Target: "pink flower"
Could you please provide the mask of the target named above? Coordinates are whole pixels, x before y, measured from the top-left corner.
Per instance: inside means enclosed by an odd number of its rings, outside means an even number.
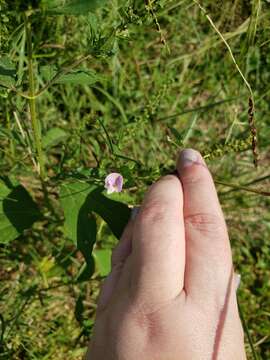
[[[107,189],[107,193],[110,194],[114,192],[120,192],[122,191],[123,183],[123,178],[121,174],[117,173],[111,173],[106,177],[105,182],[105,188]]]

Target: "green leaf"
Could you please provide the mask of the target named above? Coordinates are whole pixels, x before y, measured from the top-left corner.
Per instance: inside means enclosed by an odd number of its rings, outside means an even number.
[[[3,57],[1,58],[0,59],[0,86],[3,86],[9,88],[14,86],[16,82],[15,78],[16,76],[16,70],[15,66],[11,60],[7,57]]]
[[[60,128],[56,127],[49,129],[48,131],[45,135],[42,140],[43,147],[47,149],[57,145],[65,140],[69,136],[67,133],[67,132]]]
[[[92,252],[93,246],[96,240],[96,236],[97,230],[96,221],[88,206],[87,201],[88,194],[96,188],[96,186],[80,182],[75,182],[77,183],[62,184],[60,190],[60,202],[64,211],[65,218],[64,227],[66,236],[72,240],[83,255],[86,261],[86,265],[79,277],[78,281],[83,281],[88,279],[92,275],[93,269],[93,263]]]
[[[98,271],[101,276],[107,276],[109,273],[111,269],[111,257],[112,251],[109,249],[95,249],[93,252],[93,254]]]
[[[95,71],[91,70],[75,70],[70,73],[65,75],[63,75],[58,79],[56,83],[63,84],[86,85],[92,85],[99,81],[101,79],[97,75]]]
[[[81,182],[73,182],[75,183],[62,184],[60,190],[60,202],[62,207],[64,211],[65,219],[64,228],[66,236],[72,240],[77,246],[81,251],[80,246],[85,244],[89,245],[90,250],[89,254],[91,254],[92,248],[95,242],[96,238],[96,224],[95,220],[91,215],[91,210],[87,203],[87,198],[89,194],[96,189],[96,186]]]
[[[105,4],[106,0],[43,0],[42,3],[43,7],[49,14],[54,15],[85,15],[90,12],[93,12],[98,8]]]
[[[128,206],[121,202],[113,200],[103,194],[102,195],[103,188],[99,188],[92,192],[91,197],[91,203],[93,211],[103,218],[103,219],[108,225],[115,236],[116,236],[119,240],[125,227],[129,220],[131,213],[131,211]]]
[[[96,223],[92,213],[94,212],[101,216],[109,226],[113,233],[119,239],[130,216],[130,209],[124,204],[120,202],[112,200],[102,194],[103,188],[96,185],[82,182],[72,182],[74,183],[62,184],[60,190],[60,201],[64,211],[65,219],[64,227],[66,236],[70,238],[74,242],[84,255],[87,255],[89,261],[93,246],[96,240]]]
[[[92,251],[96,238],[97,229],[93,211],[103,218],[107,223],[116,237],[120,238],[125,226],[129,220],[130,214],[130,210],[127,206],[120,202],[112,200],[102,194],[103,188],[94,184],[90,184],[78,181],[72,183],[62,184],[60,190],[60,201],[64,212],[65,218],[64,227],[66,236],[70,238],[85,257],[86,262],[86,266],[79,275],[78,281],[83,281],[89,278],[93,272],[93,262]],[[107,271],[108,265],[104,266],[101,270],[103,272]]]
[[[26,229],[30,228],[34,222],[40,219],[41,215],[36,204],[33,200],[30,195],[25,188],[21,185],[16,186],[12,187],[7,186],[4,182],[0,181],[0,243],[8,243],[13,240]]]
[[[73,70],[67,74],[60,75],[60,77],[53,81],[56,84],[63,84],[84,85],[93,85],[97,82],[102,80],[102,77],[97,74],[94,70],[86,69],[77,69]],[[53,79],[57,72],[57,70],[55,66],[46,65],[46,66],[41,67],[40,71],[41,75],[45,81],[49,81]]]

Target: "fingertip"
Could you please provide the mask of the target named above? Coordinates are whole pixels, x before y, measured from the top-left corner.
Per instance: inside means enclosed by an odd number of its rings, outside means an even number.
[[[186,260],[185,283],[185,288],[188,292],[196,294],[203,290],[207,291],[210,282],[215,288],[218,283],[226,284],[227,279],[226,275],[229,271],[231,267],[231,254],[226,225],[222,211],[219,202],[213,179],[202,156],[198,151],[191,149],[185,149],[180,154],[177,163],[177,168],[183,189],[184,199],[184,215],[186,242],[186,250],[187,256]]]
[[[207,167],[205,162],[201,154],[197,151],[193,149],[189,148],[182,150],[179,154],[177,162],[177,169],[179,173],[180,174],[189,169],[194,165],[201,165],[205,167]]]
[[[203,189],[211,188],[214,194],[214,185],[212,176],[202,156],[198,151],[191,149],[184,149],[179,155],[177,162],[177,167],[178,175],[181,181],[183,187],[183,191],[189,191],[187,192],[193,191],[197,192],[196,187]]]

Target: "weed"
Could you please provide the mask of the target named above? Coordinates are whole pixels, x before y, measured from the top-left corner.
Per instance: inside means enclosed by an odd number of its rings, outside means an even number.
[[[0,183],[0,263],[0,359],[81,359],[91,336],[100,282],[109,270],[109,255],[130,215],[130,207],[139,204],[147,187],[158,178],[174,169],[176,151],[184,147],[194,147],[202,152],[213,174],[228,224],[236,269],[243,276],[239,294],[239,302],[247,333],[247,352],[249,358],[269,359],[269,238],[270,232],[269,201],[269,83],[270,79],[269,46],[269,3],[260,1],[231,0],[226,3],[151,0],[76,1],[9,1],[0,0],[0,168],[1,172]],[[104,178],[111,172],[121,173],[124,178],[124,192],[107,196],[104,191]]]

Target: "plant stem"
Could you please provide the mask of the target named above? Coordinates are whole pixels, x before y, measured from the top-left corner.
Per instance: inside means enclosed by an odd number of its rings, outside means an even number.
[[[257,355],[253,342],[251,337],[250,332],[248,327],[243,313],[242,308],[239,301],[237,302],[238,304],[239,314],[242,322],[245,333],[247,337],[248,342],[250,346],[252,354],[254,360],[260,360],[259,355]]]
[[[233,184],[232,184],[217,180],[214,180],[215,183],[218,184],[233,188],[233,189],[237,190],[241,190],[250,192],[264,196],[270,196],[270,192],[257,189],[251,188],[244,186]]]
[[[10,133],[9,144],[10,142],[10,150],[11,158],[14,158],[15,156],[15,149],[13,141],[12,132],[11,134],[12,130],[10,118],[10,115],[7,107],[6,109],[6,114],[7,126]]]
[[[36,101],[34,97],[35,93],[35,88],[34,75],[33,64],[32,41],[31,25],[26,15],[25,16],[25,26],[27,41],[28,70],[29,78],[29,92],[30,96],[29,100],[30,115],[34,138],[35,148],[37,156],[37,160],[39,165],[39,174],[42,180],[46,179],[45,178],[45,170],[44,157],[42,148],[41,135],[41,130],[39,121],[37,117],[36,110]]]

